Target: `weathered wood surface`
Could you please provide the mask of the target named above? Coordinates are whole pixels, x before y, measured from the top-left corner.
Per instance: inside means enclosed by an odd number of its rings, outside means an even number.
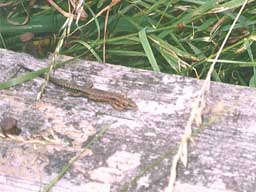
[[[79,97],[73,97],[65,90],[49,83],[41,101],[36,104],[35,99],[43,78],[37,78],[29,82],[13,87],[8,90],[0,90],[0,121],[5,115],[15,117],[18,121],[18,126],[22,131],[21,135],[25,138],[31,138],[36,135],[44,135],[55,139],[59,143],[46,145],[34,144],[1,138],[0,153],[0,191],[5,192],[20,191],[18,192],[39,191],[55,177],[66,163],[82,150],[84,144],[90,135],[104,127],[108,127],[107,133],[95,144],[75,163],[71,169],[57,184],[52,191],[64,192],[71,191],[95,192],[122,191],[124,184],[130,184],[136,176],[137,180],[130,186],[129,191],[147,191],[152,192],[163,191],[167,185],[172,158],[189,115],[192,101],[202,82],[194,79],[111,65],[87,61],[76,61],[55,72],[55,76],[61,78],[82,83],[89,78],[94,82],[94,86],[102,89],[127,93],[138,105],[138,111],[117,112],[108,104],[98,103]],[[186,169],[179,164],[176,191],[243,192],[256,192],[256,90],[248,88],[217,83],[212,83],[207,102],[203,125],[196,132],[194,136],[195,143],[189,146],[189,163]],[[19,69],[18,64],[23,64],[34,70],[49,64],[49,60],[38,60],[28,55],[0,49],[0,82],[10,79],[18,70],[18,75],[25,71]],[[165,154],[164,158],[154,167],[154,161]],[[142,171],[146,172],[138,177]]]

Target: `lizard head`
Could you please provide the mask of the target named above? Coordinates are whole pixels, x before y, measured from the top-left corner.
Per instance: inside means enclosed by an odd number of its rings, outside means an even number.
[[[136,110],[138,107],[136,103],[130,99],[128,98],[122,98],[122,100],[118,100],[116,103],[115,101],[112,105],[114,109],[115,107],[115,109],[120,111],[127,110]]]

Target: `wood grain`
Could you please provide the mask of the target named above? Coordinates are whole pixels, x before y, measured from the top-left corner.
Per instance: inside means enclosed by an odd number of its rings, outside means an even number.
[[[26,141],[12,139],[0,138],[0,191],[39,191],[52,180],[66,163],[82,150],[84,145],[88,138],[104,127],[108,127],[107,133],[95,144],[73,165],[71,170],[59,181],[52,191],[65,192],[69,191],[84,192],[120,192],[128,183],[128,191],[142,192],[147,191],[151,192],[164,191],[169,177],[172,156],[175,152],[188,117],[193,99],[202,82],[194,79],[113,65],[96,63],[91,61],[79,60],[55,71],[55,77],[73,81],[81,85],[89,79],[94,82],[94,86],[101,89],[128,94],[138,105],[138,110],[121,112],[112,109],[112,107],[103,103],[94,102],[81,97],[74,97],[66,90],[49,83],[41,101],[35,102],[36,96],[43,81],[40,77],[7,90],[0,90],[0,120],[7,116],[11,116],[17,119],[17,126],[21,131],[21,135]],[[256,90],[244,87],[216,83],[212,83],[207,99],[207,108],[204,112],[202,127],[195,129],[194,137],[195,143],[189,145],[189,163],[187,169],[179,164],[176,191],[243,192],[256,192]],[[19,75],[25,71],[19,69],[20,63],[34,70],[49,64],[50,60],[40,60],[26,54],[0,49],[0,82],[6,81],[16,74]],[[43,138],[50,138],[48,144],[35,141],[44,141]],[[68,58],[62,56],[61,60]]]

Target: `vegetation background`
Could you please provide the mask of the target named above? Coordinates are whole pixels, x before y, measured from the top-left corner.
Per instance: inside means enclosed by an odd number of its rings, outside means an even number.
[[[0,0],[0,47],[20,51],[28,52],[38,57],[44,57],[58,49],[58,53],[74,56],[84,54],[83,58],[132,67],[139,68],[204,79],[207,73],[211,63],[240,8],[244,1],[240,0],[150,0],[100,0],[96,1],[72,0],[49,0],[45,1],[33,0]],[[217,64],[212,75],[212,80],[228,83],[256,87],[256,64],[254,60],[254,54],[256,36],[255,32],[256,14],[256,4],[254,0],[250,0],[231,34]],[[68,30],[63,38],[62,32],[68,25]],[[60,47],[57,46],[60,40],[64,40]]]

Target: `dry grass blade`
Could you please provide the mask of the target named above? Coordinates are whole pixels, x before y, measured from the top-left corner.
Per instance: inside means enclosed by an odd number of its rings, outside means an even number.
[[[71,13],[69,13],[65,11],[60,7],[52,0],[47,0],[56,10],[64,16],[68,18],[72,16],[76,19],[77,19],[81,18],[79,19],[84,20],[87,18],[87,14],[84,12],[80,11],[80,14],[78,15],[74,15]],[[74,5],[75,6],[74,2],[72,0],[71,3],[72,5],[75,9]]]
[[[178,162],[180,159],[185,167],[187,164],[188,145],[188,141],[191,137],[192,131],[192,126],[193,122],[200,123],[201,119],[202,112],[205,106],[205,97],[210,87],[210,81],[212,73],[214,69],[215,64],[216,64],[221,53],[233,29],[237,21],[249,0],[245,0],[243,4],[231,26],[219,50],[207,74],[207,76],[202,87],[199,91],[199,93],[194,103],[193,102],[192,110],[183,135],[177,152],[172,161],[171,173],[167,189],[167,192],[174,192],[174,187],[177,173],[176,172]]]
[[[105,18],[104,29],[103,49],[103,63],[107,62],[106,61],[106,42],[107,30],[107,26],[109,15],[109,11],[110,13],[111,8],[121,1],[122,0],[112,0],[112,1],[108,6],[103,9],[103,10],[107,10]],[[103,13],[102,10],[101,12]]]

